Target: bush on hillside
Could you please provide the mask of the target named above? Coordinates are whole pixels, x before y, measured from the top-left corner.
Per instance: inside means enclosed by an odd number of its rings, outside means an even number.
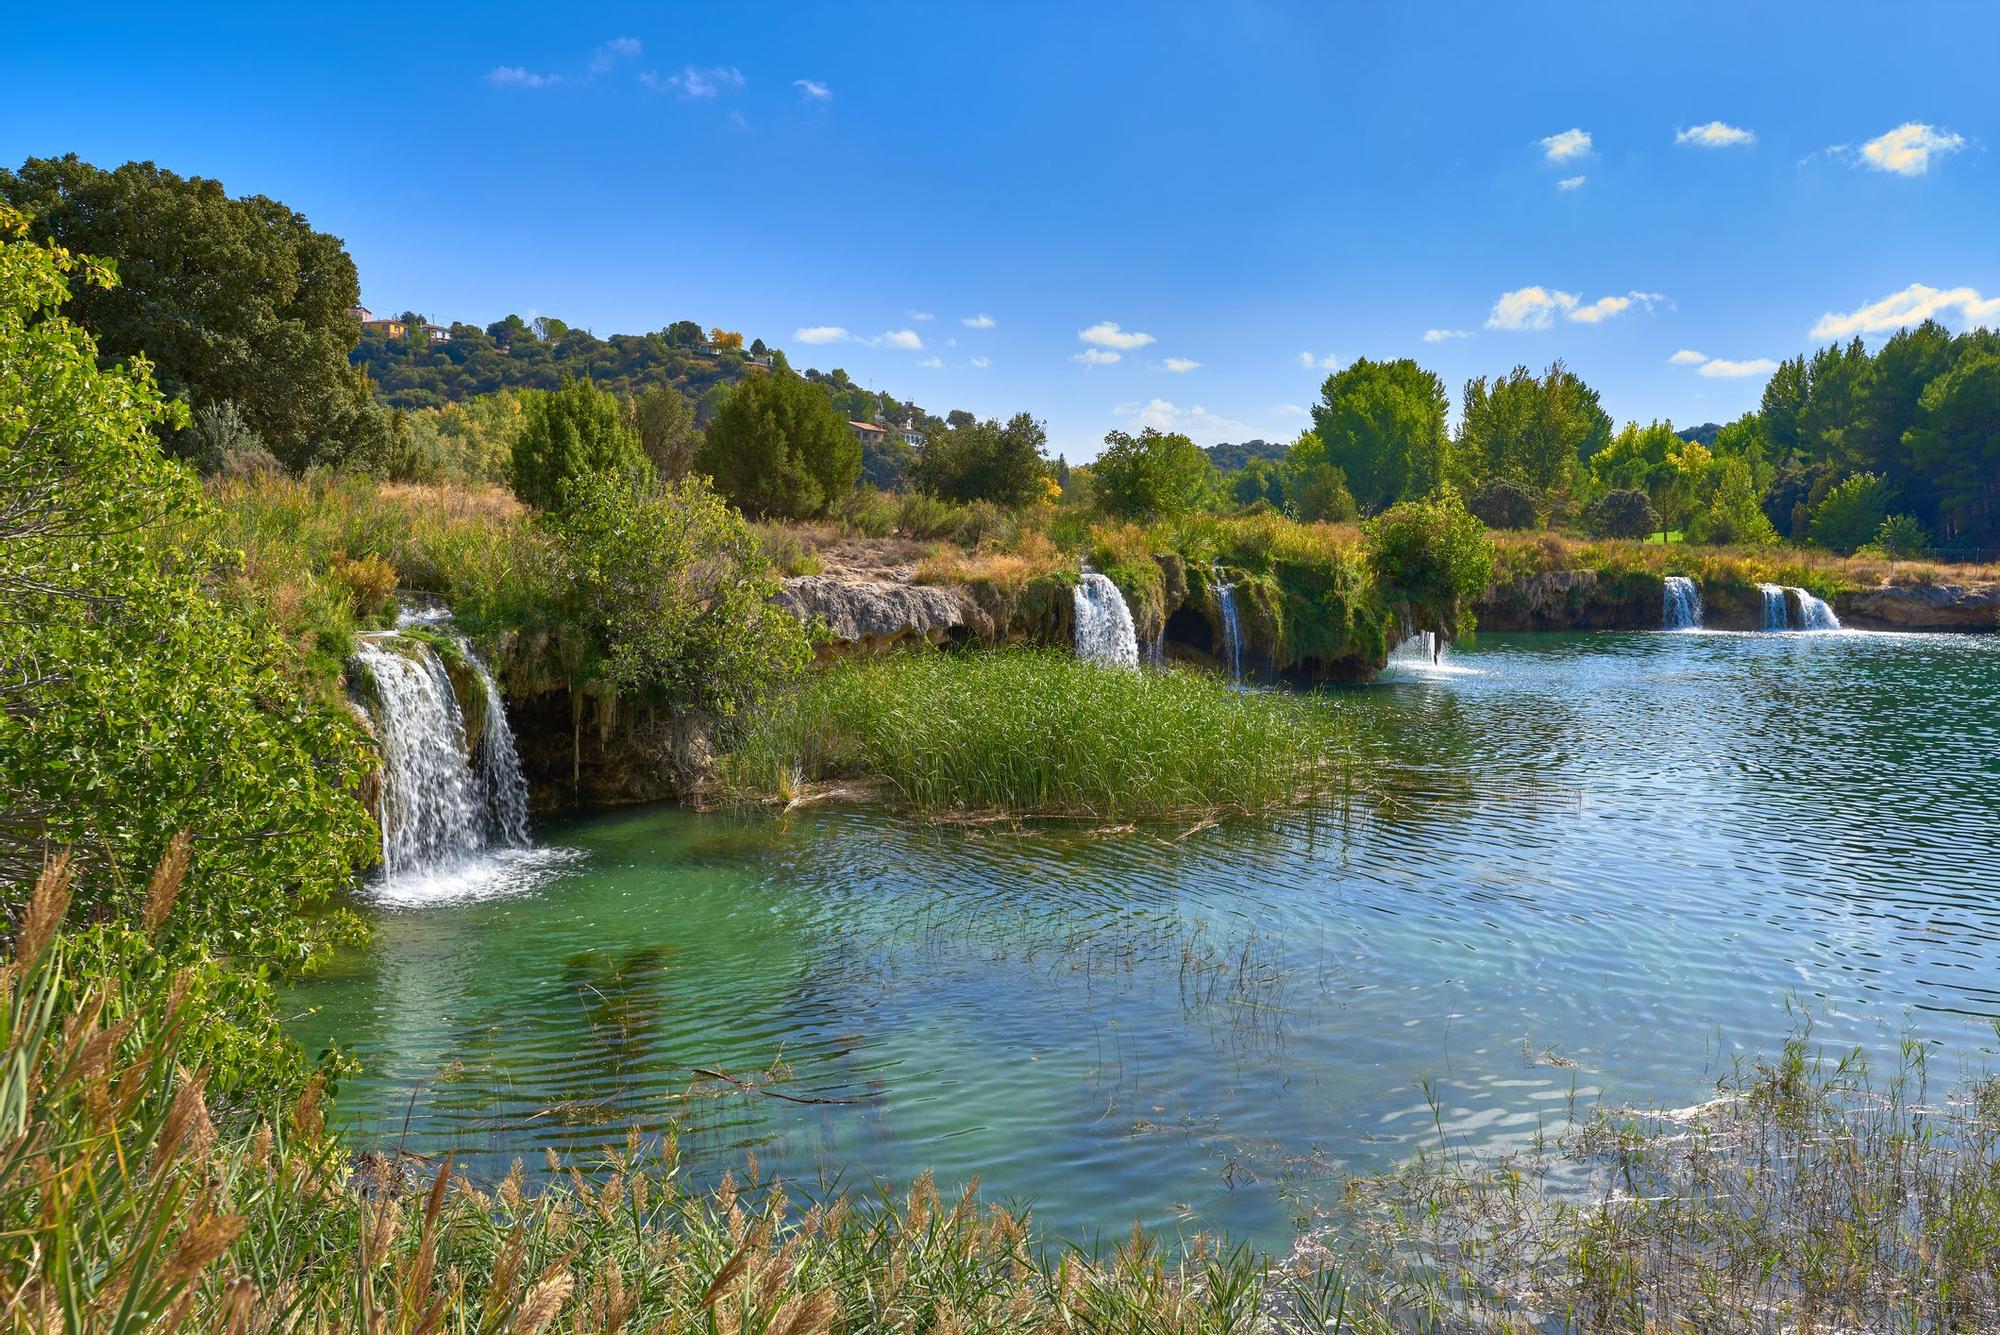
[[[1535,489],[1508,478],[1494,478],[1474,489],[1467,498],[1467,508],[1490,528],[1512,530],[1530,529],[1538,526],[1542,497]]]
[[[712,477],[723,496],[752,516],[764,518],[813,518],[824,514],[855,488],[861,469],[861,446],[823,388],[796,375],[775,373],[748,378],[723,395],[697,458],[697,466]]]
[[[1603,494],[1585,508],[1583,517],[1586,530],[1594,536],[1604,538],[1641,539],[1661,530],[1662,521],[1645,492],[1635,489],[1615,489]]]
[[[623,405],[616,397],[585,380],[570,379],[555,391],[532,391],[523,396],[523,421],[512,446],[512,483],[516,496],[536,509],[554,509],[564,503],[566,489],[585,474],[651,469],[637,432],[628,423]]]
[[[1455,489],[1447,484],[1430,500],[1399,502],[1366,524],[1370,563],[1378,590],[1385,603],[1406,608],[1412,625],[1453,635],[1471,627],[1470,603],[1492,582],[1494,558],[1485,525],[1467,510]]]

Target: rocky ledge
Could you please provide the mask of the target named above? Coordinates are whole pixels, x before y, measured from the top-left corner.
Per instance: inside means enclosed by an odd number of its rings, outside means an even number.
[[[817,620],[826,630],[822,650],[878,652],[915,639],[940,643],[966,627],[975,609],[957,587],[918,584],[891,578],[873,578],[846,573],[799,576],[786,579],[775,601],[808,623]]]
[[[2000,587],[1940,583],[1929,585],[1889,585],[1836,599],[1836,610],[1845,622],[1862,628],[1931,631],[1990,632],[2000,628]]]

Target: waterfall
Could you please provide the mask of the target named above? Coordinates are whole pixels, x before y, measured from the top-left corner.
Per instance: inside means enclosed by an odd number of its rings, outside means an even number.
[[[1232,683],[1240,685],[1243,681],[1242,658],[1242,640],[1232,584],[1223,578],[1221,569],[1219,565],[1211,567],[1223,626],[1225,654],[1230,667]]]
[[[385,881],[447,869],[494,845],[526,847],[528,794],[502,698],[486,668],[463,641],[457,646],[480,684],[485,725],[476,747],[468,747],[465,715],[440,652],[431,644],[408,636],[364,640],[353,661],[374,685],[368,710],[382,748],[383,776],[380,815]]]
[[[1129,609],[1116,585],[1100,572],[1085,570],[1074,589],[1074,645],[1077,658],[1122,666],[1137,667],[1139,661],[1137,639]]]
[[[1825,601],[1800,588],[1793,587],[1785,590],[1797,603],[1797,628],[1804,631],[1834,631],[1842,628],[1837,616]]]
[[[1760,583],[1758,587],[1763,598],[1763,628],[1767,631],[1834,631],[1842,628],[1837,616],[1825,601],[1798,587]]]
[[[1406,631],[1405,635],[1388,655],[1388,664],[1394,667],[1430,669],[1441,660],[1436,633],[1431,631]]]
[[[1702,626],[1702,605],[1698,590],[1690,578],[1678,576],[1669,576],[1664,579],[1663,600],[1663,629],[1674,631],[1696,629]]]
[[[1763,629],[1768,632],[1777,631],[1786,631],[1790,629],[1790,617],[1784,589],[1774,584],[1760,583],[1758,587],[1763,599]]]

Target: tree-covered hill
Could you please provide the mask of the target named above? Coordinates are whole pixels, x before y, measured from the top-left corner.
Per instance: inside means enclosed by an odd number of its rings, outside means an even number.
[[[651,333],[599,336],[548,316],[529,322],[514,314],[485,327],[455,321],[444,338],[428,333],[423,319],[408,311],[389,326],[364,327],[351,359],[376,383],[378,398],[390,407],[408,410],[437,407],[505,389],[555,389],[567,378],[587,379],[614,393],[634,396],[653,386],[671,386],[693,403],[703,423],[711,416],[721,391],[747,377],[789,368],[785,354],[757,339],[745,346],[742,335],[681,320]],[[925,424],[930,417],[917,405],[855,385],[842,368],[824,372],[809,368],[804,377],[822,385],[851,420]]]

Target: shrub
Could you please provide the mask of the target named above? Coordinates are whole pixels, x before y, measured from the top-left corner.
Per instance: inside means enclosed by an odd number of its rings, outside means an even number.
[[[863,486],[847,494],[832,508],[831,516],[846,535],[878,538],[890,536],[897,528],[899,509],[897,499],[872,486]]]
[[[1471,626],[1470,603],[1492,581],[1494,556],[1484,525],[1466,509],[1455,489],[1446,484],[1431,500],[1399,502],[1366,524],[1370,562],[1378,592],[1385,602],[1404,606],[1415,626],[1454,635]]]
[[[1691,541],[1719,545],[1770,546],[1778,542],[1778,536],[1760,505],[1748,463],[1742,458],[1723,459],[1719,468],[1720,478],[1707,508],[1697,513],[1690,523],[1687,536]]]
[[[1003,424],[995,419],[968,422],[928,433],[915,462],[910,481],[918,488],[941,498],[961,502],[986,501],[1001,507],[1019,509],[1045,497],[1043,484],[1049,475],[1045,427],[1024,411]]]
[[[1106,447],[1091,467],[1098,505],[1108,516],[1145,519],[1179,515],[1201,507],[1213,487],[1213,469],[1206,454],[1185,435],[1146,428],[1137,437],[1115,430],[1105,437]]]
[[[1490,479],[1473,490],[1467,498],[1467,508],[1490,528],[1514,530],[1529,529],[1538,526],[1542,498],[1535,489],[1508,478]]]
[[[564,503],[565,488],[585,474],[649,468],[637,434],[627,423],[622,405],[617,397],[585,380],[567,379],[558,390],[530,392],[523,401],[523,423],[513,445],[512,489],[523,502],[538,509],[553,509]]]
[[[1932,546],[1930,535],[1915,517],[1904,514],[1886,517],[1876,532],[1870,546],[1885,556],[1898,559],[1921,558],[1931,554]]]
[[[959,508],[926,493],[912,492],[902,497],[897,508],[896,528],[903,536],[922,541],[955,537],[959,530],[961,517]]]
[[[712,476],[722,495],[754,517],[807,518],[819,516],[853,490],[861,471],[861,446],[823,388],[796,375],[775,373],[750,376],[723,395],[697,458],[698,467]]]
[[[1808,533],[1813,542],[1844,554],[1852,553],[1874,536],[1887,518],[1888,489],[1880,477],[1871,473],[1861,473],[1849,477],[1831,490],[1813,513]]]
[[[379,555],[370,553],[351,560],[341,553],[335,553],[329,563],[329,573],[351,596],[356,614],[365,620],[379,619],[394,608],[398,577],[394,567]]]
[[[1587,506],[1583,517],[1586,530],[1594,536],[1606,538],[1639,539],[1661,530],[1662,520],[1644,491],[1633,489],[1616,489],[1605,493]]]
[[[811,652],[798,618],[771,603],[779,586],[750,526],[698,475],[657,494],[628,475],[596,473],[574,482],[565,509],[541,521],[554,540],[554,618],[583,637],[587,657],[575,666],[575,685],[600,679],[639,702],[727,717],[802,669]]]

